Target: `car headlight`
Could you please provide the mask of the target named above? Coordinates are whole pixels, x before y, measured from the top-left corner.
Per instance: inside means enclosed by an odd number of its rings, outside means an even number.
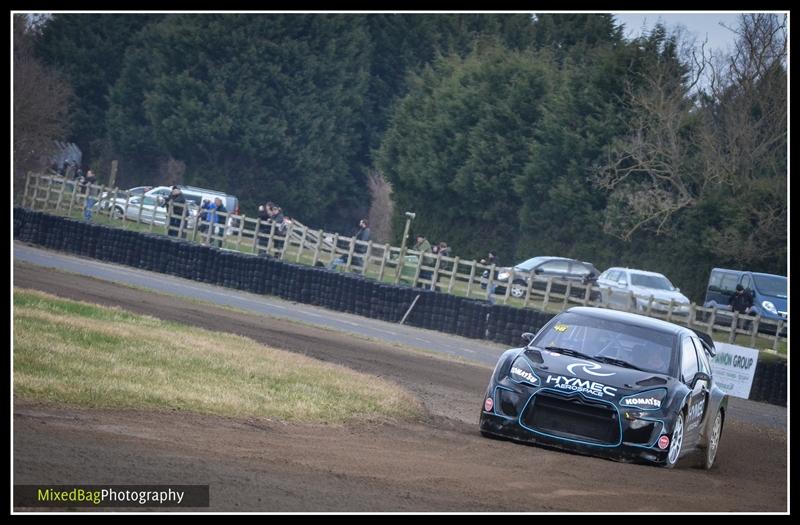
[[[762,301],[761,306],[766,310],[772,313],[773,314],[777,315],[777,310],[773,303],[770,301],[764,300],[766,301]]]
[[[539,384],[539,379],[534,373],[528,361],[523,357],[518,357],[512,364],[509,375],[512,381],[519,383],[526,383],[534,385]]]
[[[660,388],[658,389],[650,390],[623,397],[620,401],[620,406],[625,407],[629,407],[638,410],[645,411],[660,410],[667,393],[666,389]]]

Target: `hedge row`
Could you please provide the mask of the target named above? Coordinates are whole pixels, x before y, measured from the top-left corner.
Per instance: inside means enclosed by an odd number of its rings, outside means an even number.
[[[423,289],[389,285],[354,274],[331,271],[323,268],[288,263],[275,259],[222,250],[159,234],[136,232],[14,207],[14,239],[87,257],[259,294],[276,296],[284,299],[391,322],[400,322],[417,296],[417,301],[405,322],[410,325],[477,339],[485,339],[513,346],[522,345],[521,334],[526,331],[535,332],[552,318],[553,314],[501,305],[491,305],[485,302]],[[759,362],[751,391],[751,399],[786,405],[786,367],[785,363]]]

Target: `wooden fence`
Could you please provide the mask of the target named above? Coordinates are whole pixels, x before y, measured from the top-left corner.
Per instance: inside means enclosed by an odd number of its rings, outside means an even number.
[[[432,254],[370,241],[359,241],[354,238],[312,229],[296,221],[285,223],[285,230],[273,222],[230,213],[220,213],[225,226],[208,225],[199,219],[199,209],[184,205],[182,215],[171,215],[167,208],[152,206],[148,209],[127,192],[100,185],[81,186],[76,181],[57,176],[28,173],[21,206],[50,213],[72,216],[83,215],[88,198],[94,200],[93,216],[125,228],[137,227],[146,231],[157,231],[206,244],[212,243],[225,249],[274,257],[289,262],[328,266],[338,258],[340,268],[389,283],[429,288],[470,298],[488,298],[487,290],[496,288],[502,292],[492,298],[499,303],[551,312],[557,312],[576,305],[621,309],[703,330],[718,339],[723,338],[732,343],[741,335],[751,347],[757,347],[757,340],[768,340],[773,350],[787,337],[787,323],[693,304],[682,305],[627,293],[622,298],[612,290],[568,280],[528,278],[517,279],[512,267],[503,282],[495,282],[496,267],[476,261]],[[526,284],[508,286],[516,280]]]

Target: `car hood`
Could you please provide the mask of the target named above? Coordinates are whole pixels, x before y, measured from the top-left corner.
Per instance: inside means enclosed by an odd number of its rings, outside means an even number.
[[[689,304],[690,302],[688,298],[680,292],[676,291],[661,290],[649,288],[645,288],[636,286],[631,286],[631,289],[635,295],[645,298],[649,298],[652,295],[655,300],[667,302],[672,300],[677,304]]]
[[[550,351],[530,348],[519,354],[525,356],[530,368],[529,372],[535,376],[540,383],[538,386],[550,388],[567,393],[582,393],[585,397],[600,399],[605,401],[618,402],[623,396],[659,387],[667,387],[674,380],[668,376],[570,356]]]

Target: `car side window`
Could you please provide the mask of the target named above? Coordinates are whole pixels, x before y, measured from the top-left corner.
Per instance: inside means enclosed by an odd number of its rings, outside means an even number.
[[[572,263],[571,273],[578,276],[585,276],[591,273],[588,267],[587,267],[581,263]]]
[[[552,261],[543,264],[538,267],[542,272],[549,273],[567,273],[569,268],[569,261]]]
[[[619,277],[618,275],[617,282],[621,285],[627,285],[628,282],[626,273],[624,272],[619,272]]]
[[[708,355],[702,343],[698,339],[692,338],[697,351],[699,367],[699,371],[707,374],[710,376],[712,375],[710,363]]]
[[[738,280],[736,274],[724,274],[721,280],[720,287],[720,291],[726,294],[731,295],[735,292],[735,288]]]
[[[711,276],[709,280],[709,289],[713,292],[717,292],[721,291],[721,287],[722,273],[720,272],[712,272]]]
[[[682,380],[686,383],[690,382],[699,369],[697,355],[692,339],[687,337],[683,339],[681,351],[681,366]]]
[[[752,285],[752,280],[750,276],[751,275],[744,275],[741,281],[742,286],[746,289],[752,290],[753,286]]]

